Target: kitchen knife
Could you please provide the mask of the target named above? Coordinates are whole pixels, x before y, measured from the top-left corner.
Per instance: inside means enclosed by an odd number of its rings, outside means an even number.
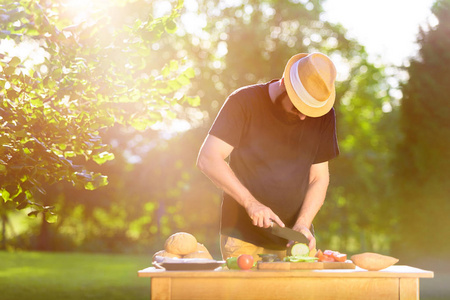
[[[292,229],[285,227],[281,227],[277,224],[274,222],[271,227],[271,233],[279,237],[284,238],[288,240],[291,240],[302,243],[309,244],[309,240],[301,233]]]

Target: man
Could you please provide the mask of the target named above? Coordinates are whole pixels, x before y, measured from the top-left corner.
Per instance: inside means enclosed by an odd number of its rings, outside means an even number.
[[[214,184],[224,191],[221,222],[221,248],[223,259],[242,254],[252,254],[256,259],[258,254],[271,253],[283,257],[287,254],[285,249],[294,243],[272,235],[269,228],[273,222],[299,231],[309,239],[309,249],[315,248],[316,240],[311,230],[312,222],[324,201],[329,182],[328,161],[339,154],[336,135],[334,110],[336,69],[330,59],[326,55],[319,53],[305,54],[301,53],[294,56],[288,61],[282,78],[263,84],[258,84],[241,88],[231,94],[223,105],[200,150],[197,163],[200,170],[212,180]],[[229,164],[224,160],[230,156]]]

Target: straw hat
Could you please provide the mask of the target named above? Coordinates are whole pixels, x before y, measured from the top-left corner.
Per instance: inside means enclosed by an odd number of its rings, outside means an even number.
[[[289,97],[294,106],[302,113],[310,117],[319,117],[329,112],[333,106],[335,99],[335,89],[336,69],[332,61],[325,55],[321,53],[315,53],[307,54],[301,53],[292,57],[287,64],[284,73],[284,83]]]

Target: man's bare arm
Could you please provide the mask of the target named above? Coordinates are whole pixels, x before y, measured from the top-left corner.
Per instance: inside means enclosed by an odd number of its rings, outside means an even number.
[[[322,163],[311,165],[310,171],[309,186],[298,217],[293,229],[301,232],[310,240],[309,247],[311,249],[315,248],[316,242],[309,228],[310,228],[313,220],[322,206],[324,202],[329,182],[329,175],[328,162],[324,162]],[[291,245],[292,243],[287,244]]]
[[[197,161],[197,166],[216,186],[235,199],[239,204],[245,208],[254,225],[267,228],[271,226],[272,220],[284,228],[283,223],[275,213],[268,207],[257,201],[244,185],[238,179],[225,160],[233,150],[232,146],[220,139],[212,135],[208,135],[205,140],[200,150]]]

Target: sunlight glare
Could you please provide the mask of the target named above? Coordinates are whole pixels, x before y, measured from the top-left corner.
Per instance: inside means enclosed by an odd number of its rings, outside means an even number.
[[[431,25],[436,24],[436,20],[432,16],[430,9],[434,0],[411,1],[409,0],[399,0],[395,1],[389,0],[368,1],[352,0],[327,0],[323,6],[325,11],[320,18],[335,23],[341,23],[348,31],[350,38],[356,38],[359,42],[365,46],[371,57],[384,62],[388,62],[400,65],[411,56],[417,52],[417,47],[416,41],[420,26],[429,21]]]
[[[153,16],[154,18],[158,18],[162,17],[171,13],[172,7],[171,3],[168,1],[158,1],[153,4]]]
[[[110,1],[102,0],[61,0],[61,4],[69,10],[73,15],[73,22],[78,23],[89,20],[93,13],[94,13],[109,6],[111,4]]]
[[[201,35],[202,30],[207,24],[207,18],[205,14],[199,14],[198,8],[199,9],[197,1],[193,0],[186,0],[184,4],[186,10],[181,16],[181,21],[186,32],[190,34],[194,34]]]

